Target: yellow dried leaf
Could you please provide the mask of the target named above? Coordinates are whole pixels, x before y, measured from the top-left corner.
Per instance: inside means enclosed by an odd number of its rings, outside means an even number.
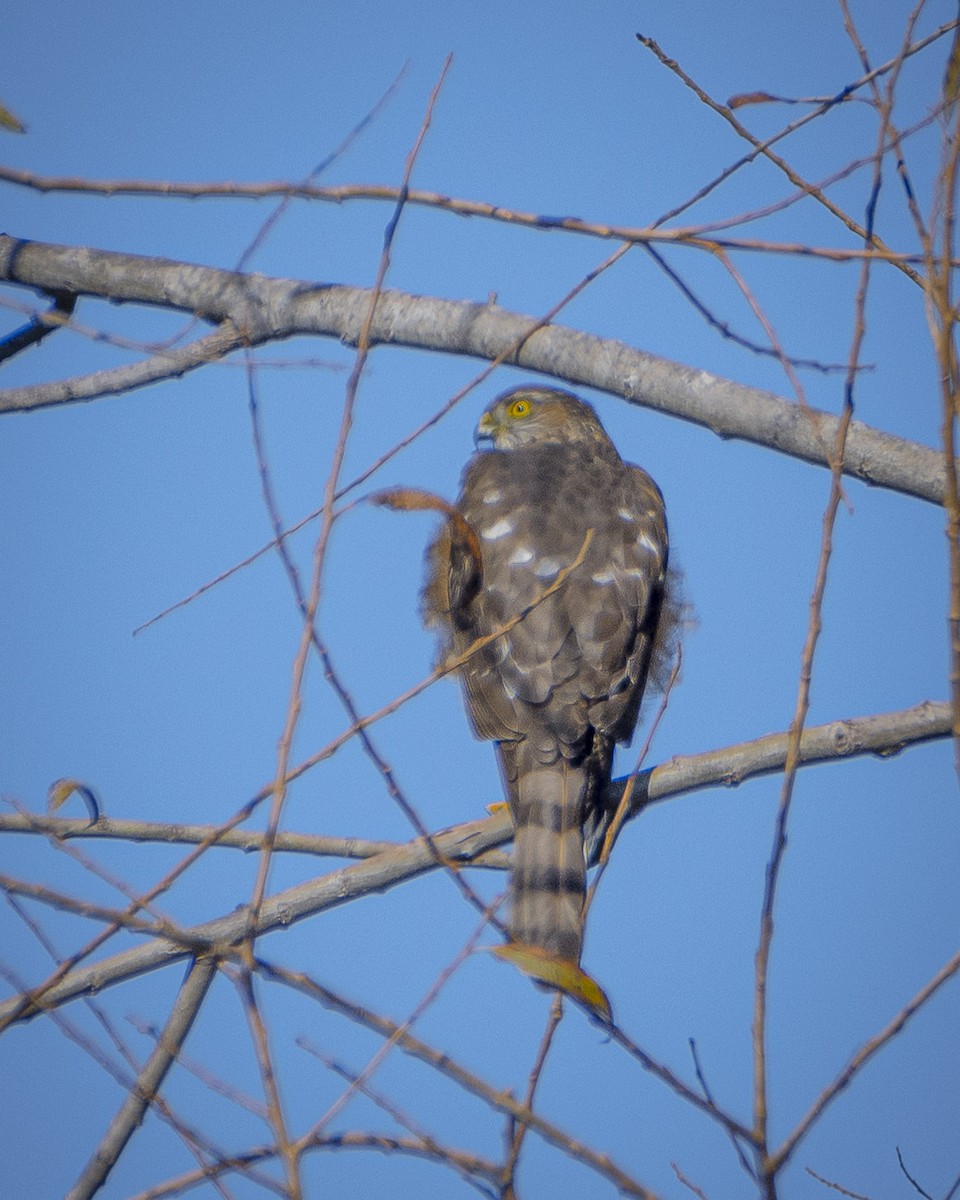
[[[12,132],[21,133],[25,133],[26,129],[20,120],[8,109],[4,105],[0,104],[0,127]]]
[[[597,1019],[606,1024],[612,1024],[612,1011],[608,998],[594,979],[588,975],[572,960],[558,958],[536,947],[515,943],[493,947],[493,952],[498,958],[511,963],[530,977],[548,986],[558,989],[585,1008]]]
[[[100,816],[100,806],[95,793],[91,787],[79,779],[67,777],[56,780],[49,787],[47,797],[47,812],[53,814],[75,793],[84,801],[90,815],[91,824],[97,823]]]

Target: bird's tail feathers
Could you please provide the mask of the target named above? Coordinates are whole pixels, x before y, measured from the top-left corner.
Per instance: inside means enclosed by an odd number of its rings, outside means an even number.
[[[519,772],[512,808],[516,827],[512,886],[511,935],[515,941],[540,948],[548,954],[579,963],[583,936],[583,909],[586,881],[582,828],[582,804],[587,772],[560,759],[556,763]]]

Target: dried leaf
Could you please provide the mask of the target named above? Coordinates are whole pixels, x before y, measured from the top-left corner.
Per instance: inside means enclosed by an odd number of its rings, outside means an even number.
[[[955,30],[954,38],[946,69],[943,88],[944,96],[944,101],[947,106],[952,105],[960,92],[960,26]]]
[[[732,110],[751,105],[777,102],[779,98],[769,93],[761,91],[738,94],[731,97],[727,102],[727,106]]]
[[[533,979],[561,991],[585,1008],[596,1018],[606,1024],[612,1024],[612,1011],[608,998],[595,980],[584,972],[574,961],[553,956],[539,948],[518,943],[494,947],[492,951],[498,958],[511,963]]]
[[[368,498],[371,503],[399,511],[437,511],[448,519],[451,539],[473,560],[474,569],[479,578],[482,574],[482,553],[479,541],[473,529],[456,507],[441,497],[421,489],[407,488],[394,488],[371,494]]]
[[[388,507],[400,511],[434,510],[451,517],[458,516],[456,508],[441,497],[421,489],[399,487],[373,493],[369,497],[370,502],[380,506]]]
[[[21,133],[26,133],[26,128],[14,114],[8,109],[4,105],[0,104],[0,127],[12,132]]]
[[[84,802],[90,815],[90,823],[94,824],[99,820],[101,809],[95,792],[89,785],[78,779],[67,777],[56,780],[49,787],[47,797],[47,813],[54,814],[75,792]]]

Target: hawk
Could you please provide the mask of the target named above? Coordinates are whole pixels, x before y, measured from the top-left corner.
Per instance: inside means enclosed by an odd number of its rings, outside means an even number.
[[[615,744],[631,740],[648,676],[665,639],[658,636],[667,585],[668,535],[662,494],[647,472],[623,461],[590,405],[564,390],[524,385],[499,396],[481,417],[476,434],[478,450],[465,467],[457,510],[474,536],[466,540],[449,521],[430,547],[424,605],[427,622],[440,627],[445,649],[461,655],[479,639],[510,626],[475,652],[459,668],[468,713],[477,736],[494,740],[515,829],[509,928],[513,941],[578,964],[582,946],[586,870],[614,814],[607,796]]]

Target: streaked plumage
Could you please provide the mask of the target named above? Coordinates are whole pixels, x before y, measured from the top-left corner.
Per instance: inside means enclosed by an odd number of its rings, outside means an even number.
[[[662,495],[645,471],[623,462],[590,406],[567,392],[529,385],[512,390],[495,400],[479,422],[477,439],[493,446],[474,455],[465,469],[458,508],[479,539],[483,572],[458,539],[444,529],[431,548],[425,602],[428,619],[441,626],[448,649],[458,653],[529,608],[521,621],[470,658],[460,670],[469,715],[478,737],[494,740],[516,829],[510,925],[512,938],[566,960],[579,961],[587,859],[595,850],[612,816],[603,807],[615,743],[631,740],[654,651],[667,580],[668,538]],[[583,562],[542,602],[536,603],[578,555],[591,528],[594,533]]]

